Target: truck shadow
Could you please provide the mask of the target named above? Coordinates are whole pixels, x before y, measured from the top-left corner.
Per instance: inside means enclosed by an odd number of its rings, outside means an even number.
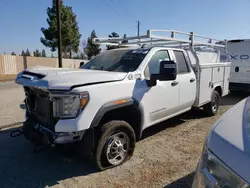
[[[83,176],[99,171],[95,168],[94,164],[87,159],[75,154],[74,151],[67,156],[64,155],[56,149],[50,149],[42,151],[38,153],[33,152],[34,145],[33,145],[28,141],[26,141],[23,135],[13,138],[9,136],[11,131],[18,129],[16,128],[10,128],[12,129],[4,130],[0,131],[0,187],[39,187],[52,186],[60,183],[59,181],[74,177]]]
[[[205,118],[207,117],[205,113],[202,110],[198,109],[194,109],[185,113],[172,118],[158,124],[153,126],[149,127],[143,131],[142,138],[142,140],[146,138],[154,135],[166,129],[173,127],[179,126],[189,120],[194,119],[198,119]]]
[[[142,140],[146,138],[156,134],[168,128],[172,127],[179,126],[184,123],[184,122],[189,120],[198,119],[207,118],[207,116],[203,111],[202,109],[194,109],[185,113],[170,119],[148,128],[147,129],[143,131]],[[249,96],[248,95],[247,93],[234,93],[222,98],[220,104],[220,110],[224,111],[223,112],[223,113],[230,107],[236,104],[245,98]]]
[[[164,188],[190,188],[192,187],[192,183],[194,178],[194,173],[195,172],[191,173],[171,183],[165,186]]]
[[[234,105],[245,98],[249,96],[249,93],[240,92],[236,93],[237,92],[233,93],[232,93],[222,98],[221,102],[220,103],[221,106],[230,106]]]

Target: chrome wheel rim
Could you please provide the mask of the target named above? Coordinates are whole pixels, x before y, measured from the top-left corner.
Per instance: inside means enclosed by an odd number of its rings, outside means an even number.
[[[215,112],[217,110],[218,106],[218,97],[216,95],[213,97],[212,104],[212,110]]]
[[[126,157],[126,156],[128,152],[129,143],[129,139],[127,135],[128,134],[122,133],[124,132],[120,132],[115,134],[114,134],[110,136],[107,142],[107,146],[106,155],[108,162],[113,165],[118,165],[123,162]]]

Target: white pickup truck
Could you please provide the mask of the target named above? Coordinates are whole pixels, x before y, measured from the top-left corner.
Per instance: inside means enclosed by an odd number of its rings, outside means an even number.
[[[98,166],[101,170],[122,164],[132,156],[135,146],[135,142],[141,138],[142,133],[146,128],[190,110],[194,107],[203,107],[209,116],[216,114],[220,98],[228,94],[228,82],[230,70],[230,62],[219,62],[220,56],[219,52],[211,49],[213,46],[224,47],[224,45],[214,44],[211,39],[208,43],[196,41],[194,37],[203,37],[188,33],[164,30],[159,32],[170,33],[170,37],[152,34],[157,30],[148,30],[147,34],[139,37],[128,37],[129,44],[121,44],[123,39],[118,38],[108,39],[93,39],[93,43],[123,46],[123,48],[103,52],[78,69],[54,68],[37,67],[25,70],[17,75],[16,83],[23,85],[26,96],[25,102],[26,106],[26,121],[23,126],[23,131],[26,138],[39,143],[45,140],[48,144],[56,145],[70,143],[78,143],[86,153],[91,152]],[[177,39],[174,34],[183,34],[189,39]],[[149,44],[149,45],[141,47],[137,44]],[[130,47],[136,43],[137,47]]]

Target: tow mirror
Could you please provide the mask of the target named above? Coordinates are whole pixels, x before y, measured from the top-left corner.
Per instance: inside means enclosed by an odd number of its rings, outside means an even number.
[[[159,74],[152,74],[150,75],[150,79],[153,80],[168,81],[175,80],[177,75],[177,66],[175,62],[173,61],[161,61],[160,64]]]
[[[83,66],[84,64],[84,62],[80,62],[80,66],[79,67]]]

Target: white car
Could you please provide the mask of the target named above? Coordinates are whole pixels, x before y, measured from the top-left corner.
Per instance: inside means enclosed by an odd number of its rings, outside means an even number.
[[[211,131],[206,139],[201,158],[198,165],[193,183],[193,188],[205,188],[209,187],[214,188],[248,188],[250,183],[250,114],[250,96],[237,104],[230,109],[217,120],[213,126]]]
[[[121,48],[101,53],[79,69],[47,68],[38,67],[25,70],[17,75],[16,83],[23,85],[26,96],[26,114],[27,120],[24,124],[23,131],[26,138],[39,143],[45,140],[48,144],[82,143],[82,150],[92,153],[99,168],[104,169],[122,164],[132,156],[135,146],[135,141],[140,139],[143,130],[158,123],[188,111],[194,107],[203,107],[209,116],[217,113],[220,98],[228,94],[228,81],[230,70],[230,62],[220,62],[218,52],[205,49],[198,49],[197,45],[205,45],[193,40],[194,34],[187,33],[192,38],[185,41],[180,40],[181,44],[186,43],[185,49],[162,46],[153,46],[130,48]],[[178,39],[152,35],[148,34],[149,43],[154,43],[151,39],[163,37],[163,41],[178,42]],[[204,44],[210,46],[217,45],[210,43]],[[135,39],[136,37],[126,39]]]

